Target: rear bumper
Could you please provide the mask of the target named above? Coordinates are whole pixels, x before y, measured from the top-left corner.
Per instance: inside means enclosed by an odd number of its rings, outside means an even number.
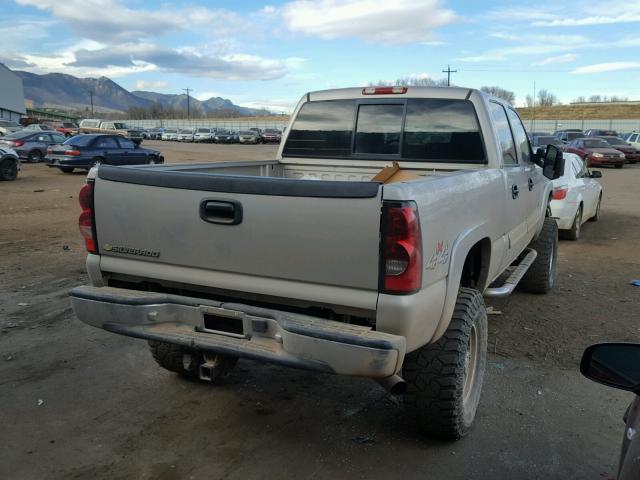
[[[239,304],[224,303],[203,299],[107,287],[82,286],[70,290],[70,298],[74,312],[81,321],[111,332],[133,337],[171,343],[201,350],[315,371],[374,378],[387,378],[400,371],[406,348],[405,337],[374,331],[368,328],[297,314]],[[205,330],[205,316],[232,318],[231,322],[242,325],[242,333],[236,333]]]
[[[91,158],[75,157],[70,158],[68,157],[46,156],[44,160],[46,165],[49,167],[63,167],[86,168],[90,168],[91,162]]]

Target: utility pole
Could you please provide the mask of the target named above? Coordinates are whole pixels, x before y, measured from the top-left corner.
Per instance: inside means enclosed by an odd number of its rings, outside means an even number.
[[[94,114],[94,104],[93,99],[94,93],[93,89],[89,89],[88,92],[90,96],[91,111],[91,115],[93,118]]]
[[[186,92],[187,98],[187,116],[189,120],[190,118],[190,97],[189,95],[192,90],[193,89],[187,88],[183,88],[182,90]]]
[[[442,70],[442,73],[447,73],[447,86],[450,86],[450,81],[451,73],[457,73],[457,70],[451,70],[449,64],[447,67],[447,70]]]

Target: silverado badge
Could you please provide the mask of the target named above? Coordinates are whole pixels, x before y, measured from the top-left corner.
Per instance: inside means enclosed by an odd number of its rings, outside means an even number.
[[[108,244],[104,244],[103,247],[104,250],[110,252],[126,254],[143,256],[148,257],[157,258],[161,255],[159,251],[146,250],[142,249],[123,246],[119,246]]]

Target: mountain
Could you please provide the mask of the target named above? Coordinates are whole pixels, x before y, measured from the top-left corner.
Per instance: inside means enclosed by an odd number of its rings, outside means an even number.
[[[23,71],[14,71],[22,78],[26,100],[33,102],[34,107],[43,107],[82,110],[91,109],[91,92],[93,92],[93,103],[95,112],[124,112],[130,107],[147,108],[159,103],[164,107],[179,110],[187,110],[187,95],[167,94],[144,91],[128,91],[107,77],[93,78],[78,78],[69,74],[53,73],[41,75]],[[233,113],[241,115],[269,115],[268,110],[243,107],[233,104],[230,100],[219,97],[213,97],[203,102],[191,96],[189,102],[193,112],[201,112],[207,115],[226,114]]]

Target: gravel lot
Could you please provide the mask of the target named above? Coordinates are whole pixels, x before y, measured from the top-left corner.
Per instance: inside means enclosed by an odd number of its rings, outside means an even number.
[[[622,416],[631,396],[586,381],[577,373],[579,356],[586,345],[603,340],[639,341],[640,290],[628,282],[640,276],[640,164],[619,170],[603,169],[604,198],[601,222],[585,224],[580,242],[561,242],[557,288],[547,297],[517,293],[506,300],[489,302],[501,314],[490,316],[489,369],[474,430],[462,442],[442,443],[423,438],[404,418],[401,403],[371,381],[296,371],[242,360],[222,386],[212,386],[184,380],[157,367],[142,341],[114,335],[82,324],[72,316],[66,292],[71,287],[87,282],[84,266],[84,249],[77,227],[77,195],[86,174],[64,174],[40,164],[25,164],[17,181],[0,184],[0,479],[80,478],[107,479],[388,478],[516,478],[601,479],[614,477],[623,429]],[[145,146],[160,146],[168,162],[274,158],[277,146],[191,145],[148,141]]]

